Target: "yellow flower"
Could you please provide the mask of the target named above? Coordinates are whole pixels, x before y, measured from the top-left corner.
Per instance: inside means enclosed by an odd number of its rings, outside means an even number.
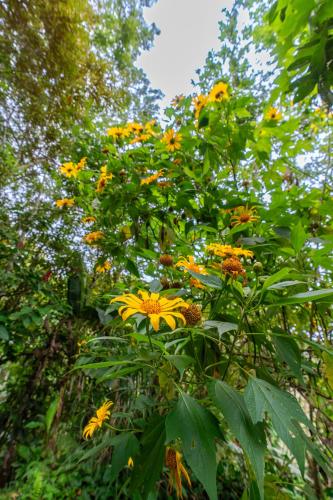
[[[156,120],[154,119],[145,124],[145,127],[144,127],[147,133],[148,134],[152,136],[152,135],[156,135],[156,134],[153,129],[156,125]]]
[[[108,180],[110,180],[113,178],[113,174],[111,173],[108,174],[107,171],[107,166],[105,165],[101,167],[101,173],[99,178],[97,182],[97,185],[96,192],[102,192],[107,184]]]
[[[111,300],[110,303],[117,302],[121,302],[126,305],[120,307],[118,311],[123,320],[126,321],[131,316],[135,314],[141,314],[147,316],[156,332],[159,330],[160,319],[164,319],[168,325],[173,331],[176,327],[176,322],[174,318],[180,318],[185,325],[185,321],[184,316],[180,313],[173,310],[183,307],[188,307],[188,304],[182,299],[178,297],[173,299],[169,299],[159,296],[159,293],[151,293],[142,290],[138,291],[139,297],[133,294],[125,294]]]
[[[205,287],[200,281],[194,278],[191,278],[190,281],[190,286],[198,289],[204,289]]]
[[[149,134],[142,134],[133,138],[130,142],[130,144],[135,144],[135,143],[148,141],[151,137],[151,135]]]
[[[184,271],[189,270],[197,273],[206,275],[208,274],[203,266],[196,264],[193,256],[189,256],[187,261],[185,257],[180,257],[180,259],[182,259],[177,262],[176,267],[185,267]]]
[[[229,257],[236,256],[253,257],[253,252],[249,250],[236,247],[232,247],[231,245],[224,245],[217,243],[211,243],[213,244],[209,244],[206,248],[206,251],[210,252],[217,256],[222,257]]]
[[[182,476],[184,476],[190,488],[191,488],[191,482],[188,474],[186,470],[181,461],[182,455],[176,450],[172,448],[168,447],[166,448],[165,465],[170,469],[169,476],[168,494],[171,496],[173,487],[175,487],[176,491],[177,498],[183,499],[182,490]]]
[[[99,265],[96,266],[96,271],[99,273],[104,273],[112,268],[111,263],[109,261],[105,261],[103,264]]]
[[[173,129],[169,129],[169,130],[165,132],[163,136],[162,141],[166,146],[166,149],[171,152],[175,152],[173,151],[178,150],[181,148],[181,144],[182,136],[180,133],[176,133]]]
[[[112,127],[107,130],[107,135],[113,138],[114,139],[120,139],[128,137],[130,134],[130,130],[127,128],[129,127]]]
[[[144,131],[144,127],[143,125],[136,122],[132,122],[127,125],[127,130],[128,128],[129,133],[133,133],[136,135],[141,135]]]
[[[232,226],[236,226],[250,222],[255,222],[257,221],[259,217],[255,215],[255,209],[242,206],[241,206],[234,208],[234,213],[231,217],[231,222]]]
[[[219,102],[229,100],[230,97],[228,93],[228,84],[224,83],[225,82],[221,82],[217,84],[211,89],[211,90],[208,97],[209,102]]]
[[[127,465],[129,468],[133,468],[134,467],[134,463],[132,457],[129,457],[128,460]]]
[[[278,110],[278,109],[274,107],[270,107],[265,116],[266,119],[268,120],[277,121],[281,120],[282,116],[282,115]]]
[[[106,401],[96,412],[96,416],[92,417],[89,421],[88,423],[85,427],[83,431],[83,436],[85,439],[92,436],[95,431],[102,426],[103,422],[110,416],[110,412],[109,408],[113,405],[113,401]]]
[[[208,100],[208,96],[206,96],[201,94],[194,97],[192,102],[193,102],[195,110],[195,119],[198,119],[200,113],[203,107],[207,104]]]
[[[62,174],[69,178],[72,177],[76,177],[78,173],[78,169],[76,165],[72,162],[67,162],[60,166],[60,170]]]
[[[80,170],[83,169],[86,165],[86,163],[87,157],[83,157],[77,164],[76,168],[78,169],[76,170]]]
[[[92,223],[96,222],[96,218],[93,216],[86,216],[81,219],[81,222],[86,224],[91,223]]]
[[[60,208],[65,207],[70,207],[74,205],[74,203],[75,203],[73,198],[71,199],[66,198],[64,199],[60,199],[56,200],[56,206]]]
[[[84,241],[88,244],[94,244],[104,237],[104,233],[101,231],[93,231],[95,232],[88,233],[88,234],[84,236]]]
[[[163,170],[161,170],[155,174],[152,175],[146,178],[142,179],[141,180],[140,185],[150,184],[156,180],[163,175]]]

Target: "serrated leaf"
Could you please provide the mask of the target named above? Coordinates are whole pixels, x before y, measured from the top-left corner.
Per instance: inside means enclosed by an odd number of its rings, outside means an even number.
[[[167,442],[171,442],[179,438],[181,439],[185,458],[192,470],[206,490],[211,500],[217,500],[216,473],[217,466],[216,461],[215,438],[220,437],[220,433],[216,419],[209,411],[204,408],[193,398],[181,392],[179,400],[174,409],[166,418],[166,424]]]
[[[265,381],[257,378],[251,378],[246,388],[244,396],[247,408],[254,424],[263,421],[265,412],[271,417],[273,425],[278,435],[292,452],[296,459],[303,476],[304,473],[305,449],[305,442],[300,436],[294,422],[299,422],[313,430],[312,424],[308,419],[297,401],[292,395],[279,389]]]
[[[249,413],[244,401],[243,396],[232,388],[226,382],[217,381],[210,385],[210,394],[215,404],[222,412],[232,432],[238,440],[248,457],[255,473],[261,497],[263,499],[264,473],[264,455],[266,447],[266,442],[263,424],[259,423],[253,424]]]

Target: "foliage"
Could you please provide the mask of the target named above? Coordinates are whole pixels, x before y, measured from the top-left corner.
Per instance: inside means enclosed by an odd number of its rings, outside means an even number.
[[[39,198],[32,218],[11,201],[0,210],[4,228],[0,240],[2,271],[0,331],[2,368],[1,401],[2,485],[8,487],[4,494],[26,498],[121,498],[148,499],[182,496],[189,498],[329,498],[332,493],[332,330],[332,230],[331,153],[332,113],[311,95],[295,106],[282,100],[277,104],[263,91],[269,87],[271,75],[254,69],[251,75],[237,26],[238,10],[236,1],[234,26],[221,22],[222,50],[209,56],[199,78],[197,96],[179,97],[166,111],[165,126],[150,117],[133,123],[133,116],[111,120],[101,133],[99,125],[78,136],[71,159],[63,149],[62,161],[48,186],[37,176]],[[17,197],[31,204],[25,179]],[[127,54],[126,37],[116,47]],[[14,158],[7,153],[7,173]],[[255,88],[262,79],[263,85],[259,92]],[[133,3],[120,3],[125,9]]]

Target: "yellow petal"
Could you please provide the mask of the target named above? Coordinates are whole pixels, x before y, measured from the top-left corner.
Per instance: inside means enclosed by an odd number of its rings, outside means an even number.
[[[149,317],[154,330],[157,332],[159,329],[159,327],[160,315],[156,314],[149,314]]]
[[[161,314],[161,317],[165,320],[169,327],[173,330],[176,328],[176,322],[174,318],[170,315],[165,314]]]
[[[122,317],[123,321],[127,320],[129,317],[139,312],[137,309],[130,308],[126,308],[128,309],[122,314],[120,313]]]

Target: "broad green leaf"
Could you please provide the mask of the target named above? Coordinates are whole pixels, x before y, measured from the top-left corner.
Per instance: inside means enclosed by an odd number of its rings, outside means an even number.
[[[217,329],[220,336],[221,336],[226,332],[238,329],[238,325],[234,323],[216,321],[210,320],[208,320],[204,322],[204,329],[211,329],[215,328]]]
[[[294,286],[300,284],[304,284],[307,282],[296,280],[291,280],[289,281],[284,281],[272,285],[267,288],[269,290],[277,290],[286,288],[290,286]]]
[[[193,366],[195,364],[195,360],[190,356],[186,355],[170,355],[166,356],[166,359],[176,367],[179,372],[181,377],[183,376],[185,370],[191,365]]]
[[[301,222],[300,220],[297,225],[294,226],[291,230],[291,242],[293,247],[297,253],[301,250],[307,238],[307,235],[305,231]]]
[[[156,482],[160,477],[163,467],[165,455],[165,440],[166,436],[165,425],[165,417],[155,416],[149,420],[142,436],[140,443],[141,445],[140,452],[137,456],[132,478],[131,489],[133,491],[143,485],[143,498],[147,498],[149,493],[154,490]]]
[[[223,283],[220,278],[214,275],[205,275],[194,272],[189,270],[188,272],[195,278],[197,279],[204,284],[212,288],[220,289],[223,287]]]
[[[333,302],[333,289],[321,289],[317,290],[300,293],[288,297],[284,297],[274,301],[270,304],[276,306],[282,305],[293,304],[300,304],[308,302],[316,301],[324,299],[330,299],[323,302]]]
[[[8,331],[5,326],[1,325],[0,326],[0,339],[5,341],[8,340],[9,340],[9,335]]]
[[[135,465],[135,458],[134,458],[138,451],[139,447],[139,443],[137,439],[134,434],[130,432],[125,432],[127,433],[122,433],[116,436],[113,443],[114,447],[112,455],[111,468],[110,479],[111,483],[117,477],[119,473],[127,464],[129,457],[132,457]]]
[[[254,424],[263,421],[265,412],[271,417],[273,425],[278,435],[288,447],[295,457],[303,476],[304,472],[305,450],[305,443],[299,434],[294,422],[299,422],[313,430],[311,422],[309,421],[296,399],[290,394],[281,390],[265,381],[257,378],[250,378],[244,394],[247,407]]]
[[[210,394],[215,404],[222,412],[231,430],[240,443],[248,457],[255,473],[261,497],[263,499],[264,469],[264,455],[266,447],[266,443],[264,429],[262,423],[253,424],[249,413],[244,401],[243,396],[224,382],[219,381],[211,384],[210,389]]]
[[[105,381],[112,380],[122,377],[128,374],[133,373],[141,369],[142,369],[143,365],[136,365],[131,367],[123,368],[119,370],[108,371],[108,372],[104,374],[96,380],[96,383],[100,383]]]
[[[291,370],[294,375],[303,383],[303,379],[301,371],[301,354],[297,344],[295,340],[290,336],[285,335],[285,336],[273,336],[273,341],[276,347],[279,358],[283,361],[287,363]]]
[[[81,365],[77,365],[71,370],[73,371],[77,369],[96,369],[107,368],[113,366],[119,366],[127,364],[134,364],[135,362],[136,361],[122,360],[113,360],[109,361],[105,361],[101,362],[91,363]]]
[[[49,433],[49,432],[55,416],[59,402],[59,396],[57,396],[51,403],[47,411],[45,418],[45,422],[46,432]]]
[[[291,269],[287,267],[280,270],[274,274],[270,276],[265,280],[263,284],[262,291],[266,290],[274,284],[280,281],[289,274],[290,270]]]
[[[181,392],[179,400],[174,409],[166,418],[167,443],[181,438],[184,455],[189,465],[206,490],[211,500],[217,500],[216,475],[217,464],[216,459],[215,438],[220,437],[220,433],[216,419],[209,411],[204,408],[193,398]]]

